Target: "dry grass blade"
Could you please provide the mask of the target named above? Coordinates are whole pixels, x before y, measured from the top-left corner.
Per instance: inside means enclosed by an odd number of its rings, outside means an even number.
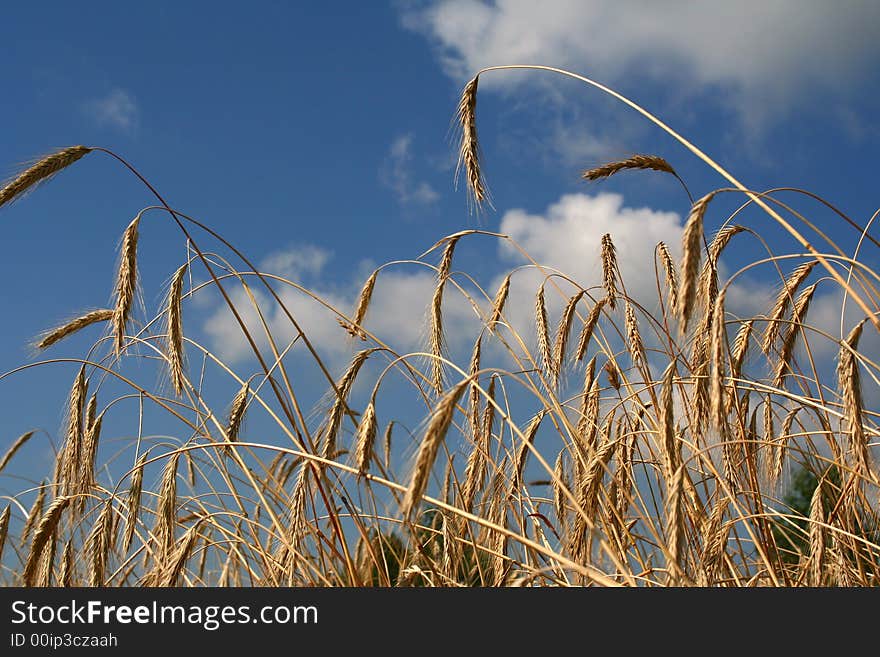
[[[117,355],[122,352],[127,324],[129,320],[137,288],[137,253],[139,216],[131,222],[123,235],[120,256],[120,260],[114,290],[114,311],[112,320],[113,326],[115,348]]]
[[[71,496],[60,496],[55,498],[46,511],[37,527],[23,571],[23,581],[25,586],[34,586],[45,548],[50,541],[54,539],[54,535],[61,518],[63,512],[71,500]]]
[[[600,317],[602,309],[608,301],[608,297],[603,297],[594,305],[585,321],[579,337],[574,356],[575,361],[580,362],[585,356],[589,342]]]
[[[461,131],[458,159],[455,175],[457,180],[462,168],[464,169],[471,200],[475,209],[479,211],[485,201],[491,204],[480,164],[480,150],[477,132],[475,113],[477,99],[478,77],[477,75],[464,86],[459,103],[457,114],[459,127]]]
[[[842,397],[845,417],[848,428],[847,435],[849,446],[849,452],[854,459],[860,475],[865,476],[870,472],[870,464],[871,458],[867,438],[863,424],[863,409],[859,365],[856,352],[863,328],[867,319],[863,319],[851,330],[841,346],[839,354],[837,371],[838,377],[838,387]]]
[[[378,429],[375,405],[375,400],[371,399],[365,409],[357,429],[355,440],[356,440],[356,451],[355,458],[359,471],[363,473],[367,472],[373,455],[374,445]]]
[[[12,201],[39,183],[46,180],[63,169],[72,164],[94,149],[80,145],[62,149],[43,158],[24,171],[0,189],[0,207]]]
[[[185,385],[182,310],[182,297],[184,276],[187,270],[187,265],[183,265],[177,270],[172,278],[167,298],[165,318],[166,326],[166,354],[168,366],[169,377],[176,394],[180,395]]]
[[[775,299],[773,307],[768,317],[767,325],[761,343],[762,352],[769,354],[782,326],[781,321],[787,310],[790,302],[799,287],[808,276],[818,261],[813,260],[802,264],[795,269],[786,280],[781,290]]]
[[[711,192],[694,203],[684,227],[682,238],[682,262],[680,267],[681,283],[679,290],[678,304],[676,313],[679,319],[682,331],[686,329],[696,304],[696,295],[703,245],[703,220],[708,205],[715,193]]]
[[[425,492],[438,450],[445,437],[453,418],[456,405],[465,388],[471,384],[471,379],[465,379],[452,388],[436,405],[421,443],[410,482],[401,507],[402,516],[406,521],[410,521],[415,510]]]
[[[362,327],[372,296],[379,271],[377,268],[368,278],[363,286],[359,295],[357,304],[351,322],[341,319],[339,321],[340,323],[352,337],[357,337],[362,340],[366,340],[366,333]]]
[[[673,260],[667,245],[662,241],[658,243],[657,248],[664,271],[665,279],[668,291],[668,302],[670,309],[675,309],[678,304],[678,278]]]
[[[68,322],[63,325],[45,332],[40,337],[34,346],[38,349],[42,350],[58,342],[64,338],[86,327],[99,322],[109,321],[113,317],[114,311],[110,309],[100,309],[91,311]]]
[[[606,295],[605,299],[610,309],[616,309],[616,299],[617,295],[616,280],[617,264],[616,251],[610,234],[606,233],[601,237],[601,260],[603,280],[603,284]]]
[[[0,460],[0,472],[2,472],[7,465],[24,444],[34,435],[35,431],[31,430],[23,434],[13,443]]]
[[[637,154],[628,158],[608,163],[592,169],[586,170],[582,173],[582,178],[589,181],[594,181],[609,177],[621,171],[635,169],[659,171],[678,176],[672,166],[663,158],[658,156],[642,154]]]

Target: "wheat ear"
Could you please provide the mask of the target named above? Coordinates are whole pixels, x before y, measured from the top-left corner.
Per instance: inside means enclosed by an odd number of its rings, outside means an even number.
[[[33,586],[42,560],[44,549],[49,542],[54,539],[54,535],[61,518],[63,512],[73,498],[69,496],[60,496],[55,498],[44,514],[37,527],[25,565],[23,573],[24,586]]]
[[[63,169],[72,164],[94,149],[80,145],[62,149],[43,158],[24,171],[0,189],[0,206],[5,205],[39,183],[46,180]]]
[[[621,171],[634,169],[651,170],[669,173],[677,176],[676,172],[670,164],[663,158],[658,156],[643,154],[636,154],[631,157],[611,162],[582,172],[582,178],[591,182],[609,177]]]
[[[411,521],[412,515],[425,492],[433,465],[440,445],[443,441],[451,424],[457,403],[465,388],[472,383],[470,379],[465,379],[452,388],[436,405],[421,443],[410,482],[401,507],[402,516],[407,521]]]
[[[114,313],[112,318],[115,349],[118,356],[123,348],[126,328],[132,308],[137,287],[137,253],[139,216],[130,223],[125,232],[122,239],[120,259],[114,290]]]
[[[64,338],[86,327],[99,322],[109,321],[113,316],[113,310],[107,309],[100,309],[91,311],[72,320],[56,328],[44,332],[34,346],[40,350],[44,349],[58,342]]]

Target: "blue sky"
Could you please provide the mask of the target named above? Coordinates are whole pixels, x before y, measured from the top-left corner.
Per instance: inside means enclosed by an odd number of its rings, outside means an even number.
[[[510,233],[538,259],[587,280],[593,275],[600,234],[611,231],[634,287],[650,292],[652,269],[645,266],[658,238],[676,248],[689,203],[676,183],[658,174],[626,173],[599,186],[580,181],[579,170],[638,152],[661,154],[674,165],[697,196],[725,183],[673,140],[623,106],[574,81],[535,72],[488,75],[481,81],[477,112],[485,166],[496,209],[479,218],[469,213],[464,190],[454,186],[455,146],[450,124],[462,85],[483,65],[528,63],[563,67],[611,85],[662,117],[754,189],[793,185],[818,193],[862,224],[877,210],[876,159],[880,130],[874,120],[880,110],[880,8],[868,2],[667,3],[547,2],[441,0],[432,2],[60,3],[9,6],[4,11],[4,99],[0,104],[0,173],[11,176],[25,163],[56,148],[79,143],[110,148],[132,162],[175,207],[209,224],[264,268],[288,274],[348,311],[365,276],[380,262],[415,258],[445,234],[476,227]],[[0,372],[37,360],[27,346],[40,331],[109,301],[118,241],[128,222],[153,199],[135,179],[106,157],[94,153],[17,203],[1,210],[5,322],[0,323]],[[55,437],[75,367],[52,365],[0,381],[0,449],[31,427]],[[379,334],[397,336],[405,349],[417,349],[432,282],[428,270],[400,267],[381,277],[371,321]],[[154,313],[168,278],[185,257],[184,243],[167,218],[153,213],[141,225],[141,272],[145,307]],[[187,330],[248,374],[235,329],[210,295],[187,310]],[[457,263],[490,289],[517,261],[494,242],[486,239],[461,245]],[[350,351],[332,320],[300,297],[290,298],[333,367],[343,367]],[[855,235],[825,209],[792,196],[791,200],[844,245],[853,246]],[[756,278],[737,288],[744,311],[771,293],[774,283]],[[76,357],[97,335],[91,331],[47,352],[48,357]],[[743,221],[765,232],[772,245],[790,249],[764,216],[747,213]],[[448,321],[468,324],[469,308],[450,301]],[[814,312],[839,316],[839,301],[831,294]],[[451,344],[464,350],[472,336],[452,330]],[[737,202],[719,202],[718,224]],[[744,244],[741,258],[756,253]]]

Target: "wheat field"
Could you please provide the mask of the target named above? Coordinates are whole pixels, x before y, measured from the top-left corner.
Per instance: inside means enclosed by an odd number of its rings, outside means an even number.
[[[650,305],[630,297],[612,235],[604,235],[598,259],[603,284],[589,287],[533,258],[508,236],[474,228],[442,237],[417,260],[435,277],[423,350],[406,353],[370,332],[370,298],[382,284],[384,265],[366,278],[354,309],[315,299],[335,314],[354,352],[346,369],[335,373],[276,290],[301,285],[263,270],[208,226],[173,207],[124,157],[101,147],[72,146],[40,159],[0,189],[0,207],[13,201],[63,169],[107,156],[140,180],[157,201],[123,228],[111,307],[92,309],[36,337],[35,350],[62,349],[66,337],[82,331],[97,336],[87,353],[78,355],[55,460],[40,483],[18,491],[0,513],[0,582],[16,586],[873,586],[880,576],[876,411],[869,406],[880,384],[878,364],[859,347],[862,334],[880,329],[880,290],[866,254],[877,244],[864,225],[839,212],[839,221],[859,236],[859,250],[849,255],[771,191],[751,190],[658,118],[613,90],[568,71],[534,65],[483,69],[464,87],[456,113],[460,134],[459,168],[475,211],[491,204],[477,133],[478,80],[498,69],[527,69],[574,78],[636,110],[722,177],[726,186],[693,195],[670,162],[658,155],[640,154],[582,172],[583,180],[599,185],[610,176],[674,176],[691,202],[677,260],[666,242],[655,244],[656,297]],[[148,210],[173,223],[191,256],[169,275],[164,304],[141,317],[138,300],[141,218]],[[774,271],[775,298],[762,314],[739,318],[726,307],[737,276],[720,265],[747,239],[759,240],[767,224],[785,232],[789,249],[771,251],[748,266]],[[238,372],[186,332],[187,306],[208,288],[220,295],[250,346],[257,373]],[[471,240],[508,243],[528,264],[512,270],[497,289],[483,289],[455,266],[456,247]],[[455,360],[447,346],[444,299],[463,297],[480,319],[468,357]],[[837,290],[860,315],[834,335],[810,322],[810,306],[819,285]],[[318,413],[307,407],[286,357],[293,346],[314,364],[328,390]],[[541,275],[527,306],[533,320],[527,334],[510,321],[511,281],[525,271]],[[254,291],[266,296],[296,330],[294,343],[276,340],[269,323],[247,324],[244,313],[261,315]],[[391,378],[404,382],[421,422],[405,432],[387,388]],[[721,195],[760,211],[763,223],[744,225],[713,210]],[[0,478],[12,473],[29,455],[30,431],[14,441],[0,461]],[[815,481],[804,509],[791,505],[785,486],[800,471]],[[168,429],[159,439],[146,436],[138,428],[152,418]],[[12,385],[23,368],[51,366],[49,359],[2,374],[1,385]],[[215,398],[212,377],[238,390],[231,398]],[[240,307],[232,290],[244,291],[252,307]],[[255,415],[261,416],[261,431],[244,430]]]

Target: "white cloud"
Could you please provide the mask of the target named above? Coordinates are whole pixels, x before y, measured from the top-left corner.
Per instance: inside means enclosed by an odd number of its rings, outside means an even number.
[[[405,134],[397,137],[393,140],[380,172],[380,181],[394,193],[398,201],[404,205],[429,205],[439,200],[439,193],[427,182],[414,180],[412,169],[413,161],[412,147],[413,139],[413,134]]]
[[[316,276],[320,274],[331,255],[329,251],[309,244],[293,245],[286,249],[269,254],[260,264],[260,271],[277,275],[293,280],[300,278],[305,275]]]
[[[880,43],[875,37],[880,29],[880,4],[873,2],[834,3],[823,0],[771,0],[733,3],[720,0],[696,2],[682,0],[618,2],[614,0],[550,0],[538,3],[530,0],[438,0],[403,12],[405,26],[425,33],[437,45],[444,69],[461,83],[485,66],[511,64],[541,64],[568,69],[611,84],[635,73],[702,87],[723,87],[743,112],[783,107],[802,97],[815,97],[816,88],[841,89],[852,85],[863,74],[876,69]],[[532,74],[495,75],[486,77],[485,84],[520,82]]]
[[[432,270],[387,268],[380,273],[364,323],[367,329],[400,353],[424,350],[428,308],[437,282]],[[323,359],[336,368],[344,363],[355,349],[361,348],[361,342],[350,340],[348,334],[338,323],[334,312],[306,294],[288,286],[275,285],[278,295]],[[250,297],[241,289],[233,290],[229,296],[259,347],[264,350],[269,346],[260,319],[261,313],[279,349],[284,349],[296,335],[295,328],[276,302],[252,279],[249,283],[259,314]],[[219,305],[203,324],[212,348],[229,363],[240,362],[249,357],[251,351],[238,323],[225,305]],[[478,321],[469,303],[452,285],[448,285],[444,294],[443,314],[449,348],[456,349],[463,347],[465,336],[474,336]],[[363,280],[357,279],[340,291],[319,280],[311,289],[315,295],[334,308],[347,315],[351,312],[356,302]],[[265,259],[260,271],[277,274],[269,265],[276,262],[283,268],[303,254],[312,251],[322,254],[322,267],[327,253],[319,248],[299,245],[291,253],[279,252]]]
[[[117,88],[110,91],[106,96],[86,102],[83,107],[85,113],[91,117],[100,125],[106,125],[127,132],[132,132],[137,128],[140,113],[139,108],[134,98],[124,90]]]
[[[510,236],[539,263],[559,269],[584,287],[601,284],[601,238],[606,233],[610,233],[616,248],[620,269],[630,295],[639,300],[656,297],[654,251],[657,243],[664,240],[675,258],[678,254],[682,228],[680,216],[676,213],[659,211],[648,208],[625,208],[621,194],[601,193],[595,196],[579,193],[564,195],[541,215],[530,214],[520,209],[509,210],[502,217],[499,231]],[[505,246],[502,253],[511,256],[516,252],[509,246]]]

